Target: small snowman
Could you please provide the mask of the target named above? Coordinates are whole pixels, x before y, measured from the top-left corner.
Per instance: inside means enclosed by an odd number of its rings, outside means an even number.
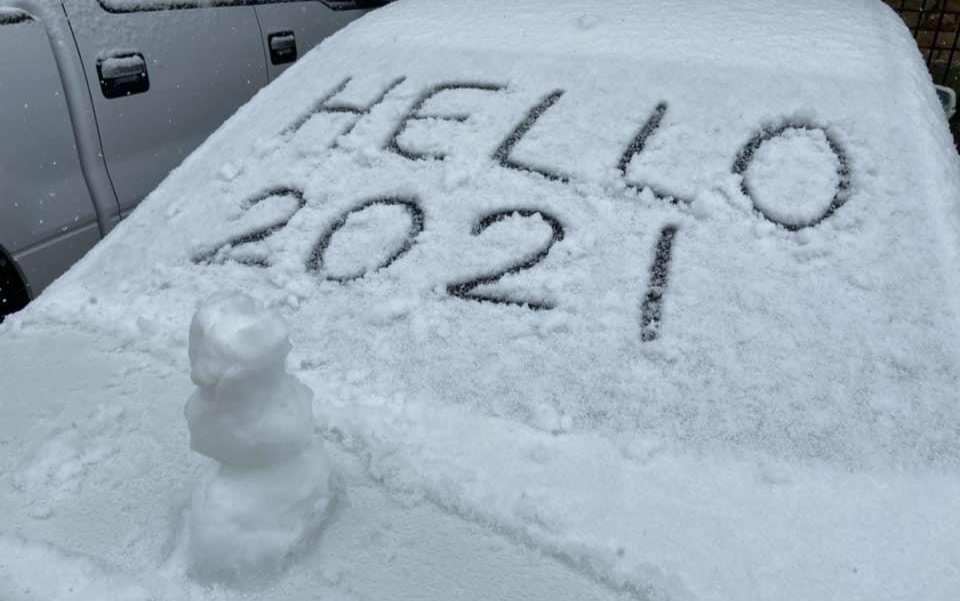
[[[291,349],[287,326],[280,316],[244,294],[216,296],[198,308],[191,325],[189,341],[192,380],[198,388],[186,403],[185,414],[189,429],[191,449],[218,462],[195,486],[188,522],[188,550],[193,571],[197,576],[220,579],[235,579],[274,573],[282,569],[293,553],[317,533],[330,512],[333,495],[330,461],[320,441],[314,435],[311,390],[286,371],[285,360]]]

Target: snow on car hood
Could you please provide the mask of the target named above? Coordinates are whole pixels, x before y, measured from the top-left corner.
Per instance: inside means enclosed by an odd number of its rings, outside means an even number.
[[[488,523],[563,558],[615,588],[659,598],[944,599],[958,587],[960,521],[946,507],[960,492],[960,441],[957,252],[957,159],[927,73],[905,26],[881,2],[582,2],[405,0],[365,17],[309,54],[234,116],[159,187],[129,219],[5,330],[26,337],[32,328],[66,324],[143,346],[158,361],[183,367],[189,318],[201,299],[225,289],[242,290],[283,311],[293,327],[294,367],[316,393],[315,408],[328,439],[368,460],[370,472],[396,492],[424,496],[470,519]]]

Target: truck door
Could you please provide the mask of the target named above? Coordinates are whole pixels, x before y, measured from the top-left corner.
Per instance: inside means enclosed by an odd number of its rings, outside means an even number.
[[[320,43],[328,36],[340,29],[364,13],[355,2],[338,2],[330,1],[326,3],[315,0],[257,4],[255,9],[259,19],[268,61],[268,71],[271,82],[275,79],[298,58]]]
[[[212,7],[210,2],[133,0],[65,0],[64,4],[80,52],[93,101],[108,170],[123,214],[129,212],[182,160],[267,82],[265,57],[254,7],[240,3]]]
[[[30,296],[34,296],[84,254],[100,237],[96,219],[97,215],[82,171],[66,100],[57,65],[46,30],[40,20],[24,12],[0,6],[0,154],[0,259],[5,253],[14,258],[29,288]]]

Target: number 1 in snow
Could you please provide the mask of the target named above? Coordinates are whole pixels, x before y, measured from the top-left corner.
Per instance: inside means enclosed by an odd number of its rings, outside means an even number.
[[[676,226],[667,226],[662,229],[656,248],[655,258],[650,270],[650,280],[648,289],[641,307],[641,339],[644,343],[657,339],[661,323],[663,298],[668,282],[673,242],[677,231]]]

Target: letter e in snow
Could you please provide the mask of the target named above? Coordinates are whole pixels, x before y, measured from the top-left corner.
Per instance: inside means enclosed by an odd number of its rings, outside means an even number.
[[[497,84],[477,83],[451,82],[437,85],[422,93],[404,117],[400,121],[388,140],[384,149],[392,152],[410,160],[443,160],[447,156],[441,153],[427,153],[407,148],[400,144],[399,139],[411,121],[420,120],[438,120],[460,122],[466,121],[470,116],[465,114],[445,115],[425,115],[421,112],[423,108],[430,99],[444,92],[454,90],[476,90],[492,92],[502,91],[503,87]]]

